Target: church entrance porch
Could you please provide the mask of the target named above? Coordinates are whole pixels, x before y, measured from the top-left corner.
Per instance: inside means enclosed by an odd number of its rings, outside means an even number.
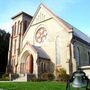
[[[23,74],[27,73],[28,74],[32,74],[33,72],[33,58],[32,54],[28,55],[20,64],[20,73]]]

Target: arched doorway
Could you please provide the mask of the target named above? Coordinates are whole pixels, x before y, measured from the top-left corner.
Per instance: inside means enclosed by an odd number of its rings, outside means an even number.
[[[26,73],[33,73],[33,56],[32,55],[28,55],[26,60],[25,67],[26,69]]]
[[[25,51],[22,56],[20,64],[20,73],[24,73],[22,74],[29,73],[33,73],[33,55],[31,54],[27,51]]]

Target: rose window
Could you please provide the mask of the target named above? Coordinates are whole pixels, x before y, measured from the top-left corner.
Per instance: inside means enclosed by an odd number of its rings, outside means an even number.
[[[39,31],[36,32],[36,36],[34,37],[36,37],[36,41],[39,43],[44,42],[47,36],[47,32],[45,28],[41,28],[37,30]]]

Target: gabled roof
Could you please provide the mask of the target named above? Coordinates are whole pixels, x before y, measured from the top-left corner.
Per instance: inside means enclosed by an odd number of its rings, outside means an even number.
[[[40,8],[42,8],[46,10],[47,12],[48,10],[48,12],[57,22],[58,23],[64,27],[67,32],[72,32],[72,29],[68,27],[63,23],[62,24],[62,20],[61,22],[59,18],[58,20],[58,17],[50,10],[43,4],[41,3],[37,9],[29,25],[24,35],[25,38],[25,36],[32,24],[34,20],[37,15],[38,11],[39,13]]]
[[[35,46],[33,44],[34,49],[36,50],[38,54],[38,58],[39,58],[42,59],[40,58],[50,60],[49,56],[47,54],[41,47]]]
[[[38,8],[35,14],[34,15],[34,16],[28,28],[27,29],[26,33],[24,34],[26,34],[28,30],[36,16],[39,11],[40,8],[44,8],[57,22],[58,23],[64,27],[68,32],[73,32],[73,35],[83,40],[88,43],[90,43],[90,38],[82,32],[70,24],[64,20],[57,16],[51,11],[43,4],[41,3]]]
[[[38,8],[35,14],[34,15],[34,16],[31,23],[33,22],[33,21],[40,9],[41,8],[45,9],[49,14],[50,15],[61,25],[69,32],[73,31],[70,29],[72,28],[67,27],[69,26],[64,25],[64,22],[63,24],[61,20],[60,22],[60,18],[58,21],[58,17],[49,9],[43,4],[41,3]]]
[[[60,19],[67,27],[72,29],[73,31],[73,35],[87,42],[88,43],[90,43],[90,38],[85,34],[70,24],[64,20],[58,17],[58,19]]]
[[[85,34],[79,30],[75,28],[73,28],[74,32],[73,35],[78,36],[76,37],[80,38],[90,44],[90,38]]]

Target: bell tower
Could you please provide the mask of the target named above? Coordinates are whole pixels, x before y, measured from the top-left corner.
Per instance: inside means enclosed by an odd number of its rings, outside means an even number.
[[[19,58],[18,60],[18,58],[20,53],[22,49],[22,39],[25,32],[27,28],[31,21],[32,18],[33,17],[24,12],[22,12],[18,14],[13,17],[12,16],[13,23],[12,28],[12,32],[10,36],[9,48],[8,57],[8,68],[10,68],[8,71],[12,73],[17,73],[17,67]]]

